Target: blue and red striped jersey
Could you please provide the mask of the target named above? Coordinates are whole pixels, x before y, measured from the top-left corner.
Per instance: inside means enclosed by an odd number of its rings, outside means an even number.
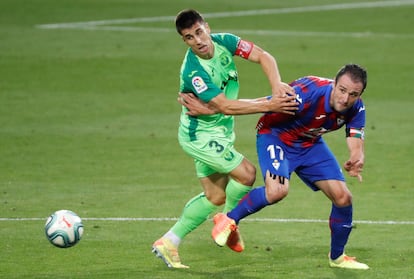
[[[358,130],[363,131],[365,124],[365,107],[360,97],[351,108],[344,112],[337,112],[332,109],[329,103],[334,80],[313,76],[306,76],[293,81],[290,85],[294,88],[297,95],[296,99],[299,104],[299,109],[295,115],[291,115],[279,113],[266,113],[260,118],[256,127],[258,134],[264,134],[271,133],[279,137],[286,145],[294,147],[310,147],[325,133],[339,129],[345,124],[349,134],[349,130]]]

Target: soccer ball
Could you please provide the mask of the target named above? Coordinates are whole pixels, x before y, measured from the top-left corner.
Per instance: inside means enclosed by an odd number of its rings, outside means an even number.
[[[45,233],[48,240],[55,246],[61,248],[67,248],[73,246],[79,242],[83,234],[83,225],[80,217],[75,213],[69,210],[59,210],[50,215],[47,220],[45,226]]]

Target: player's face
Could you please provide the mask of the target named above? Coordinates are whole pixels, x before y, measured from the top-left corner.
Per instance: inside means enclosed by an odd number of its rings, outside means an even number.
[[[345,75],[341,76],[335,84],[331,94],[330,104],[333,109],[338,112],[342,112],[345,111],[353,106],[355,102],[359,99],[361,95],[363,90],[363,86],[362,82],[354,82],[348,74],[343,74]]]
[[[181,30],[182,37],[184,41],[193,51],[196,55],[204,59],[209,59],[213,57],[214,53],[214,48],[212,40],[210,36],[210,29],[207,23],[203,23],[197,22],[192,27],[185,29]]]

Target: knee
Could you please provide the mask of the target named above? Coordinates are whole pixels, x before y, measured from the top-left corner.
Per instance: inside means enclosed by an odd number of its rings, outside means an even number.
[[[206,198],[213,204],[217,206],[220,206],[224,204],[225,202],[226,196],[224,191],[222,192],[217,192],[217,191],[213,193],[211,192],[205,192]]]
[[[334,204],[339,207],[343,207],[348,206],[352,204],[352,195],[350,191],[342,191],[339,195],[335,196],[335,197],[333,201]]]

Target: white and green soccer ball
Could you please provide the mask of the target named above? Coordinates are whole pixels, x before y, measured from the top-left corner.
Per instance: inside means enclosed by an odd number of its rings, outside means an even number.
[[[59,210],[50,215],[47,220],[45,226],[45,233],[48,240],[55,246],[61,248],[68,248],[73,246],[79,242],[83,234],[84,229],[81,218],[75,213],[69,210]]]

